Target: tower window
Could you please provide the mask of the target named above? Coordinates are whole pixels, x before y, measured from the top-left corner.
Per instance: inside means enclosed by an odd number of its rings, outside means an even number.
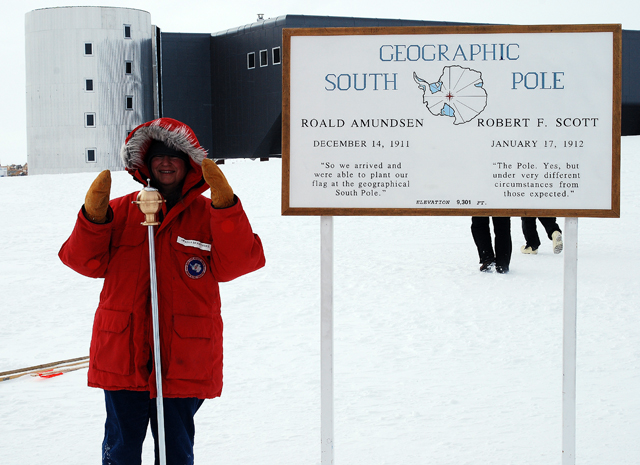
[[[132,61],[125,61],[125,74],[128,75],[132,74]]]
[[[133,96],[126,96],[125,99],[125,109],[128,110],[133,110],[133,100],[134,100]]]
[[[124,27],[124,38],[127,39],[131,39],[131,25],[125,24]]]
[[[87,148],[85,151],[85,158],[87,163],[95,163],[96,161],[96,149],[94,148]]]
[[[96,117],[95,113],[85,113],[85,127],[95,127],[96,125]]]
[[[274,47],[272,50],[272,62],[274,65],[282,63],[281,62],[281,48],[279,47]]]
[[[260,66],[263,67],[268,66],[268,51],[266,50],[261,50],[260,53]]]
[[[254,69],[256,65],[255,54],[255,52],[249,52],[247,55],[247,68],[250,69]]]
[[[94,90],[93,79],[85,79],[85,91],[90,92],[91,92]]]
[[[92,43],[85,43],[84,46],[84,55],[87,56],[92,56],[93,54],[93,48]]]

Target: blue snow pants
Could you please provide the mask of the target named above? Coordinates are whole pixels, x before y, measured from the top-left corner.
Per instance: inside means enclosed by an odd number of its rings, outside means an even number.
[[[129,391],[125,390],[113,391],[104,390],[107,416],[105,427],[105,433],[102,449],[102,465],[140,465],[142,460],[142,447],[150,421],[155,447],[155,464],[159,465],[157,430],[157,404],[155,398],[151,399],[148,391]],[[195,432],[194,415],[205,400],[194,398],[163,398],[165,425],[165,437],[167,465],[194,465],[193,449]]]

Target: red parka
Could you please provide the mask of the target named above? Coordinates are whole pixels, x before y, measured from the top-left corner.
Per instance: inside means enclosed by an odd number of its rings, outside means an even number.
[[[132,176],[144,184],[149,176],[145,163],[145,151],[153,139],[162,140],[165,144],[190,155],[190,166],[183,187],[183,198],[167,214],[165,205],[160,215],[162,224],[154,228],[160,328],[163,396],[209,398],[219,396],[222,388],[223,329],[218,282],[228,281],[263,267],[265,260],[260,239],[253,231],[239,200],[230,208],[214,209],[209,199],[201,195],[208,187],[203,178],[200,163],[206,155],[188,126],[166,117],[140,126],[129,135],[121,152],[125,165]],[[109,390],[150,391],[153,398],[156,394],[155,371],[149,370],[153,344],[151,313],[148,227],[140,225],[145,217],[134,202],[137,192],[110,201],[109,222],[95,225],[79,212],[74,230],[59,252],[59,256],[66,265],[85,276],[105,279],[94,321],[90,352],[88,385]]]

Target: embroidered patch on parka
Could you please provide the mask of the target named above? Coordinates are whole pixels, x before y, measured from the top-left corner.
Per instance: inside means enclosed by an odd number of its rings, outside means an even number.
[[[197,257],[193,257],[188,259],[185,265],[185,272],[187,276],[193,279],[198,279],[205,275],[206,269],[206,264],[201,258]]]

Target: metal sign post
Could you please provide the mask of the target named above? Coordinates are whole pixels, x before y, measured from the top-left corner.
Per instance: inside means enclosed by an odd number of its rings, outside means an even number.
[[[134,201],[145,215],[145,221],[141,224],[147,226],[148,230],[148,234],[150,265],[150,285],[152,309],[152,315],[154,350],[154,358],[157,394],[156,398],[157,408],[159,459],[160,465],[166,465],[165,427],[164,416],[162,386],[162,375],[160,349],[159,317],[158,308],[157,285],[155,253],[154,226],[160,224],[157,220],[157,214],[160,210],[163,200],[157,189],[153,188],[148,185],[139,194],[136,201]]]
[[[563,381],[562,390],[563,394],[562,403],[562,465],[575,465],[576,429],[576,332],[577,310],[577,248],[578,218],[566,218],[564,236],[564,291],[563,314]]]
[[[333,442],[334,430],[333,355],[333,216],[321,216],[321,223],[321,465],[334,465],[334,446]]]

